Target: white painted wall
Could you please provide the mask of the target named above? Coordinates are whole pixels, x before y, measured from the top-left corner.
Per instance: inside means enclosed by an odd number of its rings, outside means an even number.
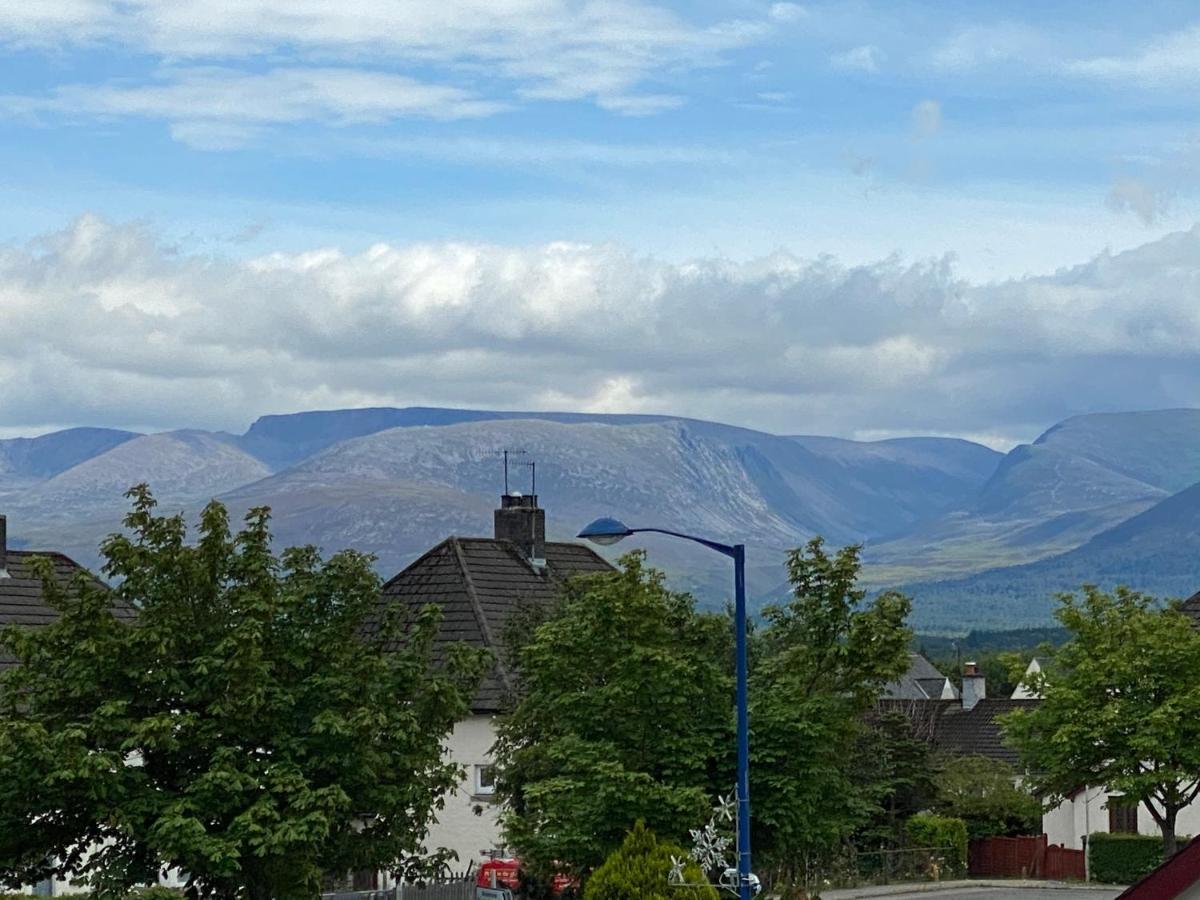
[[[1082,849],[1081,835],[1099,832],[1107,833],[1109,822],[1107,804],[1110,794],[1103,788],[1087,788],[1043,815],[1043,828],[1050,844],[1060,844],[1066,848]],[[1190,836],[1200,835],[1200,803],[1194,802],[1179,812],[1177,820],[1177,835]],[[1138,834],[1156,836],[1161,833],[1159,827],[1143,804],[1138,805]]]
[[[495,727],[491,716],[476,715],[466,719],[456,725],[447,743],[447,757],[466,769],[466,776],[455,791],[445,797],[445,808],[436,813],[437,821],[431,826],[426,845],[431,851],[440,847],[456,851],[459,861],[453,868],[464,870],[471,861],[478,864],[488,851],[501,849],[497,807],[487,797],[476,792],[476,766],[491,764],[490,750],[496,738]]]

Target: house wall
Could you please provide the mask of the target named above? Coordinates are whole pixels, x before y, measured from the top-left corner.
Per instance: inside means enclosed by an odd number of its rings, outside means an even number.
[[[456,851],[459,862],[453,866],[457,870],[465,869],[473,861],[478,864],[487,851],[501,848],[497,811],[489,797],[477,794],[475,784],[476,766],[491,764],[490,750],[496,737],[492,716],[477,715],[458,722],[447,742],[447,756],[467,770],[456,791],[445,796],[445,808],[436,813],[437,820],[431,827],[425,845],[431,850],[441,847]]]
[[[1081,835],[1109,831],[1109,817],[1107,805],[1110,795],[1104,788],[1086,788],[1043,815],[1043,829],[1050,844],[1060,844],[1066,848],[1082,849]],[[1177,834],[1191,836],[1200,835],[1200,803],[1194,802],[1180,812],[1177,821]],[[1138,804],[1138,833],[1151,836],[1160,834],[1160,829],[1144,805]]]

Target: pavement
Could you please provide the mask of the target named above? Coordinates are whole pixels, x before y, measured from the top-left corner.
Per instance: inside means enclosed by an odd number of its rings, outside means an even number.
[[[869,898],[911,898],[915,900],[962,897],[972,900],[1114,900],[1125,888],[1121,886],[1101,886],[1073,883],[1014,879],[1010,880],[971,880],[876,886],[842,889],[822,892],[820,900],[857,900]]]

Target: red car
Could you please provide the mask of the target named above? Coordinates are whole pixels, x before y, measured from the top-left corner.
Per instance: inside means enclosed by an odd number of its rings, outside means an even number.
[[[515,858],[489,859],[480,864],[476,880],[476,897],[480,900],[500,900],[504,895],[504,890],[515,891],[519,883],[520,862]],[[564,889],[574,886],[574,879],[562,874],[554,876],[553,891],[554,896],[561,895]]]

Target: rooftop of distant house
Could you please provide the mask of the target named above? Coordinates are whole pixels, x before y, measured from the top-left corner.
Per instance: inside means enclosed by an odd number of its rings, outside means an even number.
[[[48,559],[52,567],[54,579],[63,590],[68,591],[74,587],[77,578],[82,575],[98,585],[104,585],[85,569],[63,553],[53,550],[18,550],[8,547],[7,522],[4,516],[0,516],[0,627],[12,625],[38,627],[48,625],[57,618],[57,613],[45,600],[43,583],[33,570],[32,561],[39,557]],[[0,648],[0,670],[13,665],[16,661]],[[114,613],[123,618],[132,617],[133,611],[125,607],[114,608]]]
[[[451,537],[443,540],[386,583],[383,593],[385,603],[404,603],[414,611],[434,602],[441,608],[442,618],[437,645],[461,642],[493,652],[498,660],[483,682],[472,702],[472,712],[486,714],[500,712],[512,688],[511,675],[501,660],[506,629],[513,614],[527,604],[552,604],[569,578],[613,571],[613,567],[589,547],[577,543],[545,541],[545,514],[534,495],[505,494],[494,515],[494,537]]]

